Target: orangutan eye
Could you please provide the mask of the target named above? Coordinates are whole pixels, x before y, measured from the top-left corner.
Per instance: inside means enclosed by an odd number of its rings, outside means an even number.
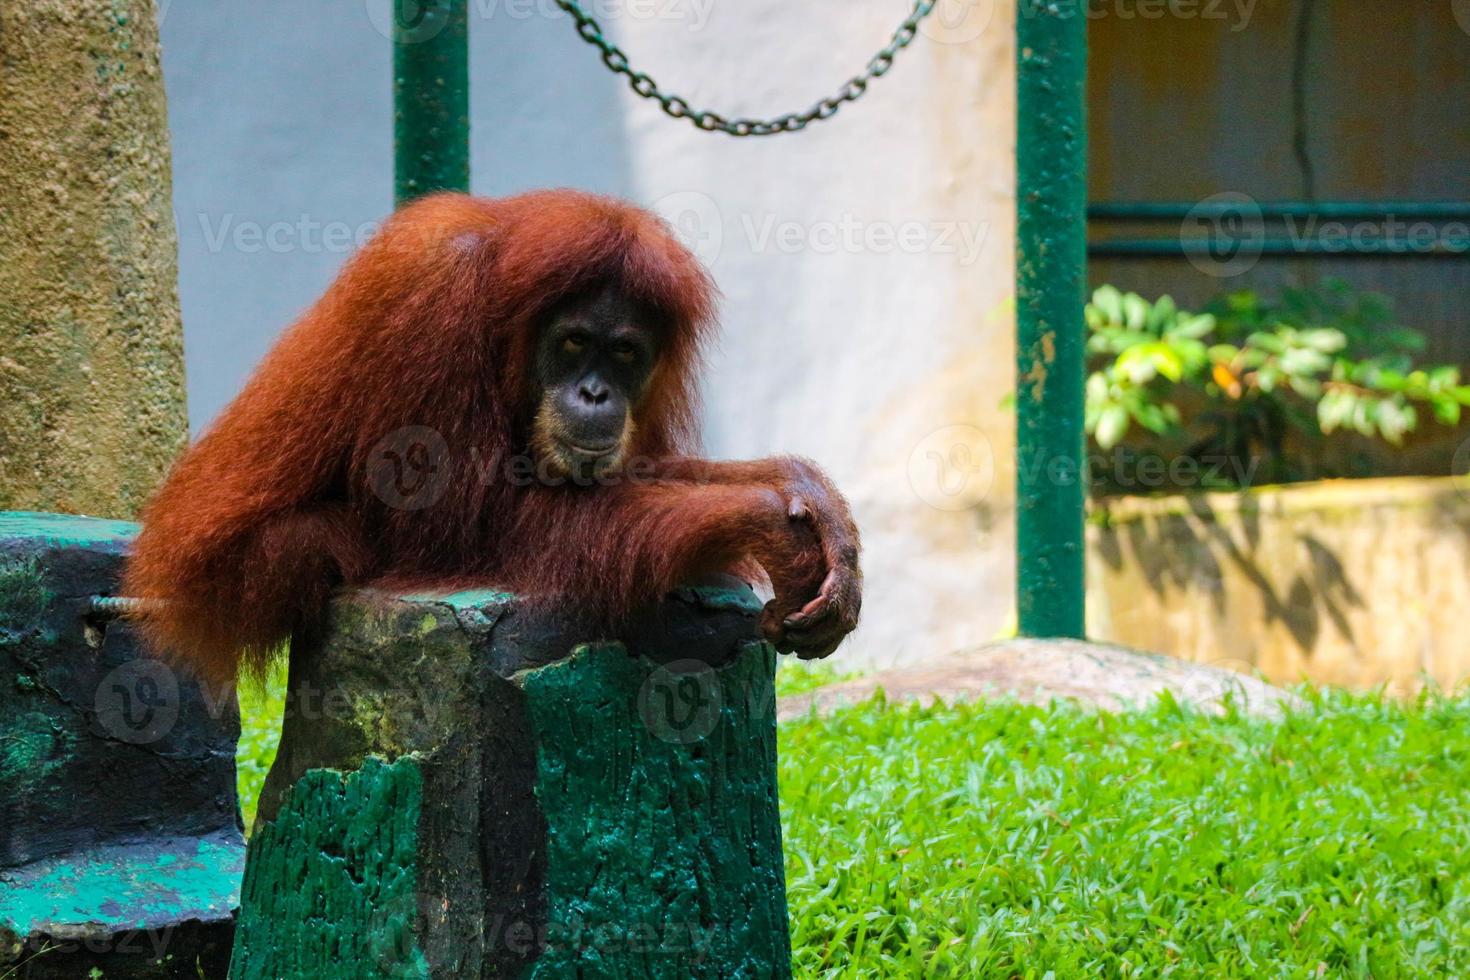
[[[637,348],[631,343],[623,342],[615,345],[612,352],[615,359],[621,363],[626,364],[631,364],[637,359]]]
[[[584,334],[578,333],[573,333],[566,336],[563,342],[562,347],[565,353],[574,355],[582,353],[587,345],[587,338]]]

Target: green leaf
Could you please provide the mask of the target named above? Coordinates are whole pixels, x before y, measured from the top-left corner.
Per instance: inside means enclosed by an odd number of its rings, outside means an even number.
[[[1357,398],[1354,404],[1351,416],[1351,423],[1354,429],[1364,436],[1370,437],[1374,435],[1376,427],[1377,403],[1364,398]]]
[[[1186,338],[1175,338],[1170,341],[1171,348],[1182,365],[1183,373],[1192,377],[1200,372],[1209,364],[1210,358],[1207,350],[1204,344],[1197,340]]]
[[[1109,323],[1120,324],[1124,321],[1122,302],[1122,295],[1118,289],[1111,285],[1103,285],[1094,292],[1093,302]]]
[[[1129,414],[1121,404],[1111,403],[1101,410],[1098,417],[1095,436],[1099,446],[1105,450],[1110,449],[1117,445],[1126,433],[1129,426]]]
[[[1160,342],[1150,345],[1145,349],[1149,351],[1158,373],[1176,383],[1181,380],[1183,365],[1180,356],[1175,350],[1165,343]]]
[[[1295,377],[1290,380],[1290,387],[1303,397],[1314,401],[1322,395],[1322,384],[1317,379],[1308,377]]]
[[[1378,431],[1386,440],[1395,445],[1401,445],[1404,433],[1413,429],[1417,421],[1417,414],[1413,406],[1385,400],[1379,403],[1375,414]]]
[[[1326,355],[1316,350],[1308,348],[1291,348],[1283,354],[1280,361],[1280,369],[1288,375],[1313,375],[1328,370],[1332,365],[1331,359]]]
[[[1122,303],[1125,324],[1131,329],[1140,331],[1145,329],[1148,321],[1150,309],[1149,303],[1136,293],[1130,292],[1123,296]]]
[[[1413,353],[1423,351],[1427,344],[1427,338],[1420,332],[1401,327],[1397,327],[1376,332],[1374,339],[1386,349]]]
[[[1239,314],[1246,314],[1255,312],[1259,306],[1259,297],[1254,291],[1242,290],[1228,294],[1225,299],[1226,307],[1233,312]]]
[[[1193,339],[1201,339],[1213,331],[1217,322],[1215,317],[1210,314],[1200,314],[1198,315],[1181,315],[1169,332],[1170,337],[1179,337]]]
[[[1155,301],[1147,316],[1146,325],[1148,330],[1156,335],[1162,334],[1167,326],[1172,325],[1178,314],[1178,310],[1174,300],[1166,293]]]
[[[1238,356],[1239,365],[1245,369],[1258,369],[1267,363],[1271,356],[1268,352],[1256,347],[1243,348]]]
[[[1157,434],[1162,434],[1170,428],[1170,421],[1162,405],[1141,401],[1135,404],[1130,405],[1130,413],[1135,421],[1145,428]]]
[[[1325,434],[1329,434],[1349,421],[1353,410],[1354,396],[1347,392],[1335,390],[1326,393],[1318,403],[1317,408],[1319,428]]]
[[[1145,332],[1129,330],[1123,327],[1118,333],[1114,348],[1120,353],[1126,350],[1139,345],[1153,342],[1154,338]]]
[[[1247,345],[1274,354],[1280,354],[1285,352],[1287,348],[1286,340],[1277,334],[1258,331],[1250,335],[1247,339]]]
[[[1165,343],[1156,341],[1131,348],[1118,358],[1117,368],[1125,374],[1134,385],[1144,385],[1159,375],[1177,383],[1181,379],[1183,366],[1180,355]]]
[[[1140,345],[1129,349],[1119,356],[1116,362],[1116,369],[1134,385],[1145,385],[1157,375],[1158,369],[1149,351],[1149,345]]]
[[[1342,331],[1330,328],[1318,328],[1301,331],[1298,340],[1315,350],[1327,354],[1335,353],[1344,349],[1347,345],[1347,337]]]
[[[1431,368],[1429,372],[1429,384],[1437,386],[1452,386],[1458,384],[1459,378],[1459,369],[1453,365],[1442,365]]]

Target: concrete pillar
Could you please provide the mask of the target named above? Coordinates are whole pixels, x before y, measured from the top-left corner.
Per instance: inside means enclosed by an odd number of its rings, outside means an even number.
[[[0,509],[53,510],[117,517],[131,516],[157,484],[187,435],[168,133],[154,0],[28,0],[0,5],[0,171],[6,182],[0,193],[0,434]]]

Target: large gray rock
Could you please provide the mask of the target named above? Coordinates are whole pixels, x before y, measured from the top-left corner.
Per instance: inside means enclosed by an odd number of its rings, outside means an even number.
[[[895,669],[828,686],[780,701],[777,718],[784,720],[802,716],[814,708],[821,714],[868,699],[881,689],[890,701],[953,702],[981,698],[1013,697],[1029,704],[1061,699],[1113,710],[1151,703],[1161,692],[1169,691],[1179,702],[1212,712],[1223,711],[1227,696],[1249,714],[1274,714],[1294,697],[1257,679],[1226,670],[1108,644],[1066,639],[1016,639],[962,651],[915,668]]]

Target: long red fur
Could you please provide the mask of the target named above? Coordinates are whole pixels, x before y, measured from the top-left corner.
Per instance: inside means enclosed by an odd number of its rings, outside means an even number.
[[[152,646],[218,683],[263,667],[289,635],[320,614],[335,587],[375,582],[396,587],[475,582],[542,597],[559,595],[611,623],[695,574],[756,560],[781,592],[814,594],[825,566],[817,540],[791,534],[772,478],[733,483],[628,481],[612,487],[522,485],[501,477],[506,459],[527,452],[535,405],[530,374],[537,322],[558,302],[609,281],[659,313],[664,326],[657,369],[635,414],[634,458],[683,461],[696,449],[694,376],[713,322],[714,290],[703,268],[656,217],[616,200],[570,191],[547,191],[494,200],[447,194],[425,198],[399,211],[349,263],[323,297],[285,333],[240,394],[177,463],[145,512],[123,583],[124,592],[150,601],[141,625]],[[406,510],[386,503],[369,486],[375,445],[409,425],[428,427],[442,436],[452,477],[433,506]]]

